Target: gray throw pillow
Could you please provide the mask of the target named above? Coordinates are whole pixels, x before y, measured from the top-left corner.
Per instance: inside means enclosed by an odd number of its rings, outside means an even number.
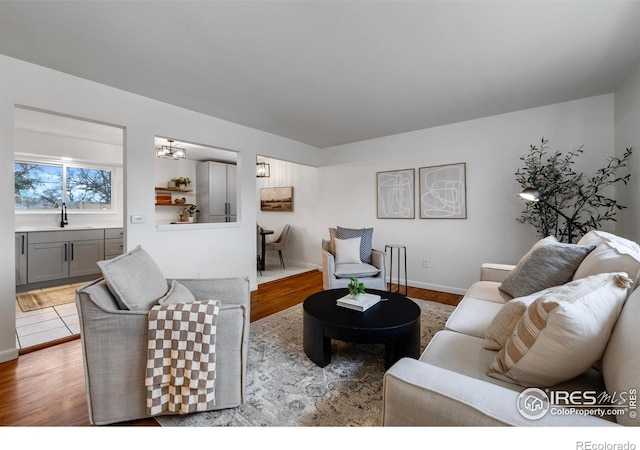
[[[148,310],[162,297],[167,293],[169,286],[160,269],[149,255],[139,245],[131,251],[110,260],[101,261],[97,263],[101,270],[108,287],[121,309],[136,310]]]
[[[361,237],[360,252],[360,260],[364,263],[370,264],[372,260],[371,256],[372,254],[372,240],[373,228],[353,229],[345,228],[337,226],[338,239],[347,239]]]
[[[562,243],[558,242],[555,237],[550,236],[537,242],[525,256],[520,260],[516,266],[507,276],[499,287],[500,290],[514,297],[523,297],[550,287],[562,285],[570,281],[581,262],[596,247]]]
[[[176,280],[172,280],[170,288],[166,295],[159,299],[157,303],[159,305],[181,303],[192,303],[196,301],[194,295],[183,285]]]

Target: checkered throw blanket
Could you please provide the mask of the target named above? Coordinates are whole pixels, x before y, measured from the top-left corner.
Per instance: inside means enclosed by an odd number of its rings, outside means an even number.
[[[147,408],[150,415],[155,415],[166,412],[182,414],[209,410],[215,405],[214,392],[216,372],[215,346],[217,318],[221,304],[219,300],[208,300],[200,302],[167,304],[154,306],[148,313],[148,357],[145,382],[147,389]]]

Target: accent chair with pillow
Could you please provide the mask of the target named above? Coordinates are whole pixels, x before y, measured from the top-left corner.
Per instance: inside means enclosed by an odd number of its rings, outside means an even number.
[[[134,249],[113,259],[98,262],[104,277],[77,290],[76,303],[79,315],[87,397],[90,423],[100,425],[128,421],[159,415],[152,409],[148,379],[153,375],[149,364],[152,359],[150,322],[166,322],[157,318],[153,313],[163,308],[172,309],[178,304],[185,308],[201,305],[215,312],[209,321],[208,333],[215,335],[207,344],[214,344],[208,352],[214,355],[205,367],[211,372],[204,375],[208,391],[205,404],[197,411],[238,407],[244,400],[249,330],[250,294],[249,281],[245,278],[197,279],[165,279],[159,268],[148,254],[139,246]],[[189,365],[194,361],[203,362],[188,353],[183,357]],[[195,365],[190,374],[198,374]],[[185,405],[179,405],[182,414]],[[169,411],[159,414],[177,414]],[[193,339],[188,337],[191,346]],[[186,379],[187,375],[178,374]]]
[[[350,277],[354,277],[365,284],[366,288],[382,290],[386,290],[386,284],[385,253],[372,248],[372,242],[373,228],[355,229],[339,227],[329,229],[330,239],[322,241],[323,289],[347,288]]]
[[[418,360],[402,358],[385,373],[383,386],[383,425],[388,426],[488,426],[499,425],[522,426],[640,426],[636,403],[628,400],[636,396],[640,381],[640,289],[634,289],[640,281],[640,248],[636,243],[609,233],[591,230],[576,244],[562,244],[552,237],[540,240],[516,265],[482,264],[480,280],[471,286],[446,323],[445,329],[436,333]],[[557,404],[550,408],[561,413],[537,409],[525,410],[531,398],[529,388],[536,388],[538,393],[557,392],[580,399],[583,392],[590,391],[602,396],[600,405],[609,394],[617,411],[607,416],[571,413],[572,404]]]

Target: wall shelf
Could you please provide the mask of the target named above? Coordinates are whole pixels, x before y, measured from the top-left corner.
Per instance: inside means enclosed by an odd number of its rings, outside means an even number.
[[[174,192],[191,192],[194,190],[190,189],[181,189],[177,188],[161,187],[155,187],[156,192],[157,191]]]
[[[182,204],[170,203],[172,204],[166,203],[156,203],[155,206],[169,206],[182,207],[186,207],[193,206],[193,204],[188,203]]]

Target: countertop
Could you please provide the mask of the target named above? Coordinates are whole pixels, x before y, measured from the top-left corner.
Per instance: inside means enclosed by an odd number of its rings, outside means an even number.
[[[123,226],[112,225],[102,226],[74,226],[71,225],[63,227],[36,227],[32,226],[26,227],[16,227],[15,230],[16,233],[32,232],[55,231],[74,231],[81,230],[104,229],[116,229],[123,228]]]

